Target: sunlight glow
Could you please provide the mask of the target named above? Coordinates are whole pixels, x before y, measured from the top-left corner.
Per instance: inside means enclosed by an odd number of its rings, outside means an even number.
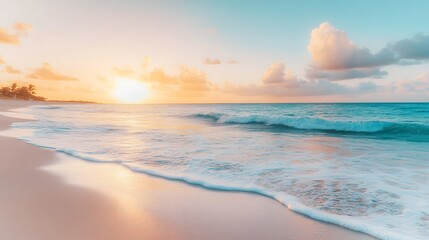
[[[115,90],[114,94],[117,100],[122,103],[137,103],[141,102],[146,99],[149,95],[149,90],[145,84],[137,80],[125,78],[120,78],[116,80]]]

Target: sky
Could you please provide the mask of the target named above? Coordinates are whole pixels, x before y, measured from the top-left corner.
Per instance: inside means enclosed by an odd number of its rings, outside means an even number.
[[[399,0],[391,1],[209,1],[186,0],[132,1],[111,1],[0,0],[0,87],[15,82],[22,84],[35,84],[39,94],[54,100],[80,100],[110,103],[210,103],[233,102],[324,102],[429,101],[429,2],[416,0],[412,2]]]

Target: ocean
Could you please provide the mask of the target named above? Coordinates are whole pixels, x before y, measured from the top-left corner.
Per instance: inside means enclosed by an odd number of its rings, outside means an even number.
[[[366,233],[382,239],[429,239],[429,103],[343,103],[339,104],[201,104],[179,105],[111,105],[93,104],[71,105],[37,105],[13,111],[30,116],[36,121],[14,123],[13,128],[27,130],[20,138],[35,145],[49,148],[88,161],[111,162],[123,165],[131,170],[212,189],[251,192],[264,195],[277,200],[292,210],[318,220],[335,224]]]

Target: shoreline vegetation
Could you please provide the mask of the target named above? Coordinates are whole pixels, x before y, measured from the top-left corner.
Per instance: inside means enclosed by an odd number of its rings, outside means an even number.
[[[0,86],[0,99],[3,100],[14,100],[37,101],[49,102],[70,103],[96,103],[96,102],[77,100],[50,100],[45,97],[36,95],[37,88],[36,86],[32,84],[19,86],[17,83],[13,83],[8,86]]]
[[[27,86],[20,86],[16,83],[12,83],[12,84],[8,86],[4,86],[0,87],[0,96],[3,98],[8,98],[16,100],[18,99],[22,100],[37,101],[44,101],[48,100],[44,97],[36,95],[36,91],[37,89],[35,85],[31,84]]]

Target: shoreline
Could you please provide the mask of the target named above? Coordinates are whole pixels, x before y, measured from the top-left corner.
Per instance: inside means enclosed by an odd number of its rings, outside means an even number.
[[[375,239],[369,235],[311,219],[292,211],[273,199],[255,194],[210,190],[179,182],[162,179],[135,172],[115,164],[93,163],[76,159],[53,151],[37,147],[11,137],[0,137],[2,157],[0,161],[0,239],[190,239]],[[40,103],[0,100],[0,113],[12,108],[23,107]],[[17,119],[0,116],[0,131],[5,129]]]

